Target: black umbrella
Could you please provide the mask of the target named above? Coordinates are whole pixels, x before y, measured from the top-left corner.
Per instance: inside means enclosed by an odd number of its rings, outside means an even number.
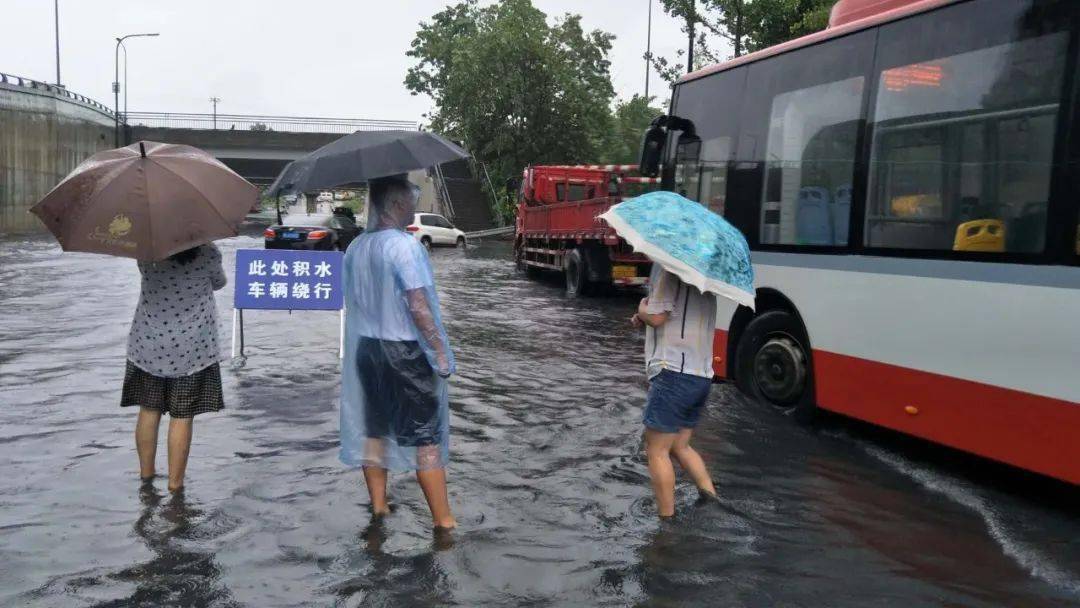
[[[406,173],[413,170],[422,169],[470,156],[461,147],[436,134],[420,131],[390,130],[386,131],[359,131],[336,140],[287,165],[269,189],[268,194],[273,197],[286,193],[304,193],[361,183],[377,178]]]

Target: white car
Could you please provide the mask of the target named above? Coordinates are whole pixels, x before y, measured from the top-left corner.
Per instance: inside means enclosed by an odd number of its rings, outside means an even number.
[[[466,247],[466,236],[464,232],[458,229],[444,217],[436,214],[426,213],[416,213],[413,222],[405,229],[414,235],[423,245],[429,249],[435,246],[454,246],[462,248]]]

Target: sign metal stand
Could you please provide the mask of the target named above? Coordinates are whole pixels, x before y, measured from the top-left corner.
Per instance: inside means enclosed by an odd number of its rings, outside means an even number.
[[[343,359],[345,315],[342,286],[343,253],[334,251],[268,250],[245,249],[237,252],[236,265],[231,354],[234,359],[237,355],[237,342],[239,337],[239,356],[245,356],[244,309],[251,309],[301,311],[310,310],[339,311],[339,359]]]
[[[240,356],[244,356],[244,336],[243,313],[244,309],[234,308],[233,310],[232,323],[231,358],[237,358],[237,335],[239,335],[239,350]],[[345,310],[343,307],[339,312],[339,359],[343,359],[344,355],[344,339],[345,317]]]

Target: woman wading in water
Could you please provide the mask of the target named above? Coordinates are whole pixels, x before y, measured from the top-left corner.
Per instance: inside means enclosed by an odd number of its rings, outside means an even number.
[[[159,424],[163,413],[169,413],[168,448],[168,490],[175,492],[182,489],[191,443],[194,415],[217,411],[224,408],[220,375],[216,308],[213,292],[225,286],[227,281],[223,270],[220,251],[213,245],[202,245],[178,253],[160,262],[138,262],[141,275],[141,294],[129,336],[126,370],[121,401],[121,407],[139,406],[135,437],[142,480],[148,483],[155,475],[155,462]]]

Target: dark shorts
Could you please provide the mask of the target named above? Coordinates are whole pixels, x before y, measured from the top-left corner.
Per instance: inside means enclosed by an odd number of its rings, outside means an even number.
[[[215,363],[191,375],[174,378],[159,377],[143,370],[135,365],[129,360],[126,367],[120,407],[138,406],[158,410],[175,418],[191,418],[198,414],[223,410],[224,406],[219,364]]]
[[[683,429],[690,429],[696,427],[702,410],[709,396],[712,383],[711,379],[667,370],[663,370],[651,379],[643,421],[645,427],[664,433],[676,433]]]
[[[356,363],[363,396],[365,433],[368,438],[389,438],[401,446],[413,447],[439,444],[442,438],[439,420],[439,399],[437,377],[419,343],[412,341],[390,341],[360,337]]]

